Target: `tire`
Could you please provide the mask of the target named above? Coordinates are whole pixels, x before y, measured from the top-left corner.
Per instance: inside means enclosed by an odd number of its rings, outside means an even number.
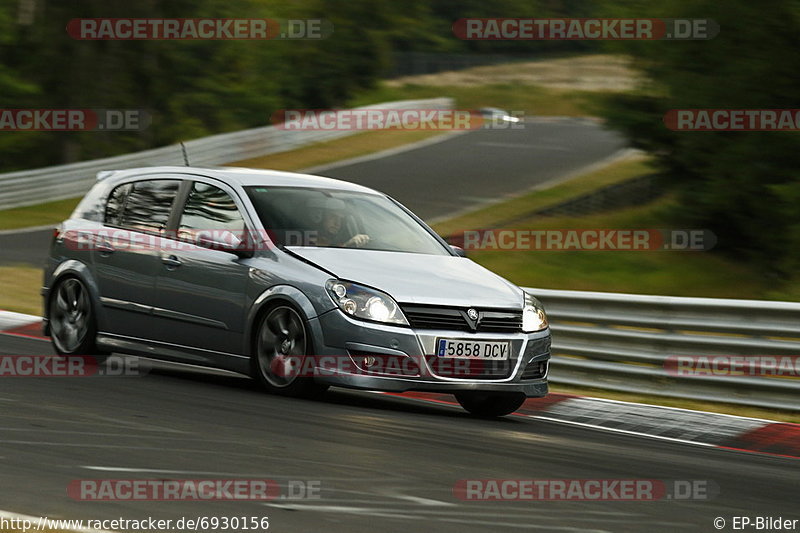
[[[50,327],[51,342],[57,354],[64,356],[88,355],[94,357],[98,364],[104,361],[107,354],[99,350],[96,345],[97,324],[92,301],[92,296],[85,284],[79,279],[75,277],[67,277],[60,280],[55,286],[48,303],[49,307],[48,312]]]
[[[313,377],[305,376],[312,368],[311,362],[306,359],[314,351],[307,324],[300,312],[288,303],[279,303],[269,308],[259,319],[253,344],[253,353],[251,357],[251,376],[257,381],[270,393],[286,396],[299,397],[317,397],[322,395],[328,387],[316,383]]]
[[[462,407],[474,416],[482,418],[492,418],[501,417],[513,413],[523,404],[526,399],[525,395],[521,393],[492,393],[470,392],[464,392],[455,394],[457,400]]]

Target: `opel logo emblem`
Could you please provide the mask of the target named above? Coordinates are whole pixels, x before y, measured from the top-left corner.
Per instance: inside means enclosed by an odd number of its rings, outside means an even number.
[[[467,316],[472,320],[477,320],[478,318],[478,312],[474,309],[470,308],[467,312]]]

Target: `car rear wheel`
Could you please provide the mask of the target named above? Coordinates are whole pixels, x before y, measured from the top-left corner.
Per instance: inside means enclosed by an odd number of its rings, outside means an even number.
[[[51,340],[55,350],[59,355],[91,355],[96,356],[101,355],[96,346],[95,341],[97,328],[91,300],[91,294],[83,282],[73,277],[67,277],[58,282],[49,303],[49,316]]]
[[[456,398],[460,405],[472,415],[483,418],[492,418],[504,416],[513,413],[524,403],[526,396],[521,393],[492,393],[472,392],[456,393]]]
[[[258,326],[254,352],[251,362],[252,377],[261,383],[269,392],[289,396],[315,396],[322,393],[327,387],[317,384],[310,375],[313,370],[313,362],[308,359],[312,344],[305,321],[298,311],[288,304],[278,304],[263,314]]]

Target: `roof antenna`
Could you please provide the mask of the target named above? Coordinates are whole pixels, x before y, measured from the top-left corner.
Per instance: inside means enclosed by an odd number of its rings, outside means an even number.
[[[184,143],[180,141],[180,144],[184,161],[186,167],[190,166],[189,160],[186,148]]]

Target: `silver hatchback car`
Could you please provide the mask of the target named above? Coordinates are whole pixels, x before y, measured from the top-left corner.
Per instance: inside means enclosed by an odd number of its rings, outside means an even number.
[[[518,409],[526,397],[546,396],[551,334],[545,313],[538,299],[467,258],[397,201],[372,189],[329,178],[291,173],[233,168],[156,167],[101,173],[95,186],[54,233],[44,284],[45,329],[59,355],[99,355],[115,352],[221,368],[250,375],[273,393],[308,396],[333,386],[393,392],[424,391],[454,394],[461,405],[476,416],[502,416]]]

